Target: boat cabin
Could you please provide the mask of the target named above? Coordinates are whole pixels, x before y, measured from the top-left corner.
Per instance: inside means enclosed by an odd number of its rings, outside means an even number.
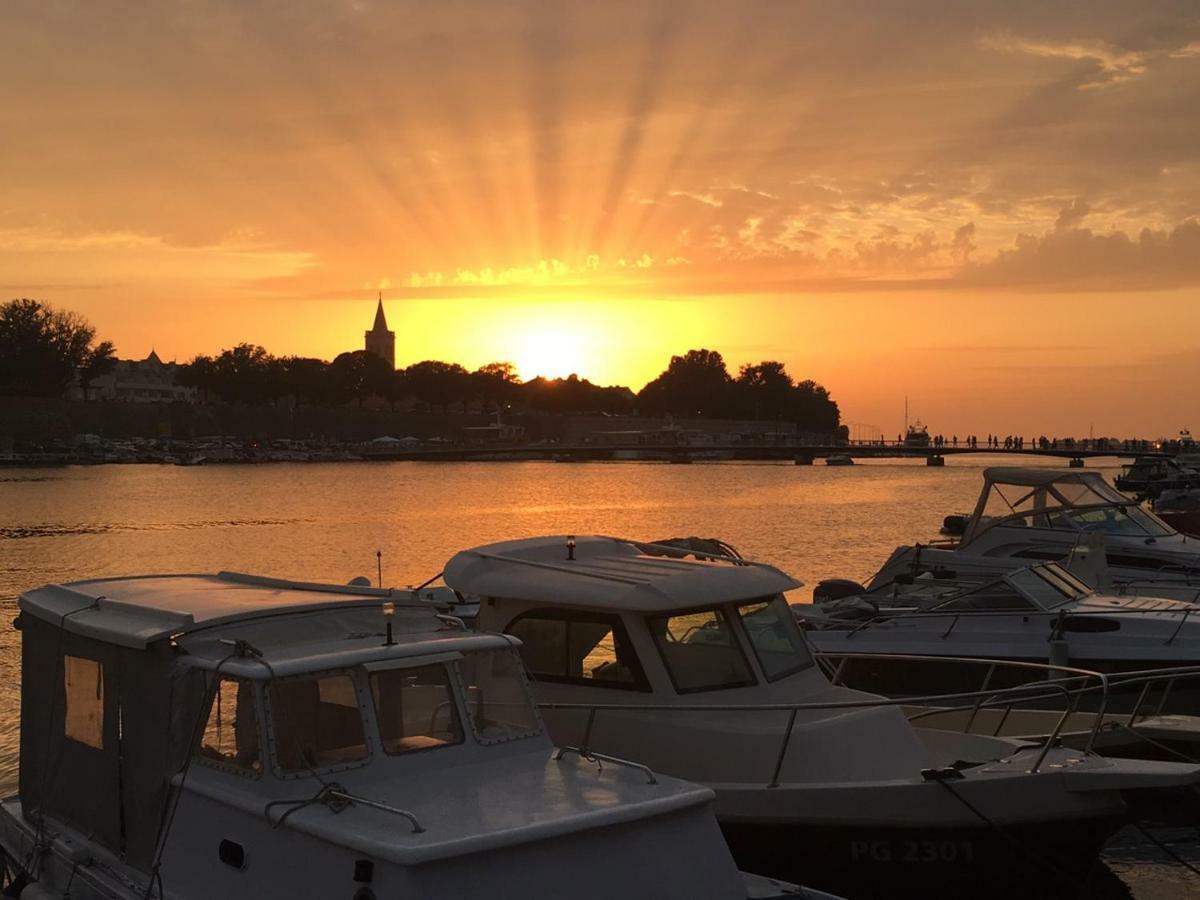
[[[0,841],[12,861],[42,854],[39,889],[71,884],[76,897],[247,898],[301,896],[371,900],[377,896],[458,897],[476,895],[485,884],[521,879],[518,894],[531,897],[693,894],[711,884],[722,898],[748,896],[712,816],[710,791],[636,768],[555,755],[530,694],[514,636],[475,633],[408,592],[308,584],[225,574],[106,579],[43,587],[21,596],[19,623],[23,637],[20,795],[0,807]],[[633,859],[629,868],[596,864],[615,855]]]
[[[782,595],[803,584],[771,566],[672,546],[598,537],[562,536],[500,543],[458,553],[445,568],[445,582],[460,593],[480,596],[479,628],[500,631],[520,639],[525,666],[539,686],[566,685],[622,695],[649,694],[693,699],[709,692],[759,688],[814,669],[813,659]]]

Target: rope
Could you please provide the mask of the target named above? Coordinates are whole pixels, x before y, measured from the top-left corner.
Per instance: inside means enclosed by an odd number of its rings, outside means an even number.
[[[280,800],[267,803],[264,809],[264,816],[273,830],[281,827],[291,815],[305,808],[319,804],[324,805],[337,815],[353,803],[344,796],[346,790],[341,784],[324,782],[316,773],[311,772],[322,784],[321,789],[310,798],[297,800]],[[276,821],[271,821],[271,810],[278,806],[290,806]]]

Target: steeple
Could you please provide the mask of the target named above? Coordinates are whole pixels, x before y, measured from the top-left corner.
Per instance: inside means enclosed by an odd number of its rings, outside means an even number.
[[[375,355],[386,361],[391,367],[395,368],[395,332],[388,330],[386,318],[382,304],[382,294],[380,290],[373,328],[364,334],[364,347],[366,351]]]
[[[379,333],[388,332],[386,319],[382,303],[382,293],[380,290],[378,300],[378,304],[372,331]]]

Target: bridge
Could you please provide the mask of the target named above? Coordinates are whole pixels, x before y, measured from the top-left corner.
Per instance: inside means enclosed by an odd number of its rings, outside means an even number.
[[[560,462],[619,461],[658,461],[676,463],[731,460],[754,461],[791,461],[798,465],[811,465],[817,460],[837,456],[854,458],[924,458],[930,466],[942,466],[947,455],[984,454],[1029,458],[1037,456],[1070,459],[1072,467],[1082,467],[1086,459],[1102,457],[1126,458],[1168,455],[1156,451],[1129,448],[1073,447],[1029,447],[1021,449],[954,445],[944,446],[913,446],[898,442],[849,442],[820,444],[774,440],[717,444],[695,443],[570,443],[483,444],[479,445],[372,449],[364,453],[367,459],[401,461],[513,461],[550,460]]]

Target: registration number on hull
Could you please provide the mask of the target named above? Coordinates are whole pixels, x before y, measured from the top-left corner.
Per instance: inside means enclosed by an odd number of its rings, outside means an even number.
[[[974,861],[974,844],[970,841],[948,840],[894,840],[852,841],[850,845],[850,856],[853,861],[890,862],[928,864],[942,864]]]

